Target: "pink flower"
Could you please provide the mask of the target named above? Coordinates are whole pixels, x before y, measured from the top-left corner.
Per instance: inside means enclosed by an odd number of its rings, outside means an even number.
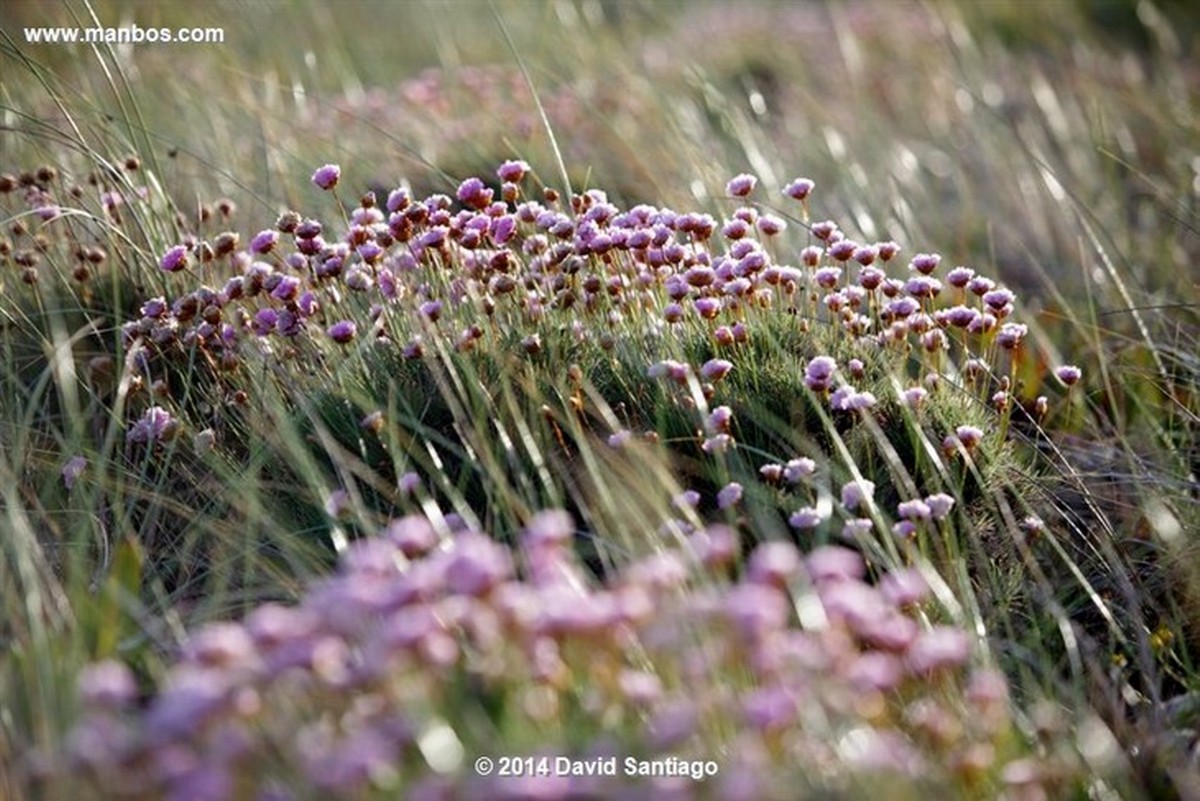
[[[957,440],[962,446],[968,450],[972,449],[980,443],[983,437],[983,431],[975,426],[965,425],[957,426],[955,433]]]
[[[799,201],[805,201],[815,187],[815,183],[810,179],[801,177],[795,179],[784,187],[783,192],[785,195]]]
[[[312,176],[312,182],[321,189],[328,191],[335,187],[339,180],[340,176],[340,166],[333,164],[326,164],[315,171]]]
[[[261,231],[252,238],[249,247],[251,251],[257,254],[264,254],[270,252],[275,246],[278,240],[278,232],[272,229],[266,229]]]
[[[951,270],[946,277],[947,283],[958,289],[965,288],[974,276],[975,274],[972,269],[962,266],[958,266]]]
[[[720,313],[721,307],[721,301],[715,298],[707,297],[703,297],[695,299],[694,306],[698,314],[704,319],[713,319]]]
[[[826,356],[819,356],[812,359],[806,367],[805,376],[805,383],[813,391],[820,392],[828,389],[837,366],[833,358]]]
[[[902,401],[911,408],[916,409],[920,407],[928,395],[928,391],[922,387],[911,387],[904,390],[902,394]]]
[[[849,510],[856,509],[866,500],[872,497],[876,487],[874,483],[865,479],[861,481],[850,481],[841,488],[841,498],[843,506]]]
[[[88,464],[87,458],[77,455],[69,459],[62,469],[61,474],[65,485],[67,489],[71,489]]]
[[[766,483],[776,484],[782,479],[784,472],[784,466],[777,463],[769,463],[762,465],[759,469],[759,475]]]
[[[343,320],[334,323],[327,330],[329,337],[339,344],[344,344],[348,343],[354,339],[357,333],[357,327],[354,322],[347,320]]]
[[[714,432],[728,432],[729,427],[733,414],[729,406],[722,405],[715,408],[708,416],[706,423],[708,430]]]
[[[719,508],[723,509],[727,509],[735,505],[740,502],[743,496],[744,492],[742,485],[736,482],[731,482],[721,489],[717,495],[717,503]]]
[[[703,441],[701,448],[705,453],[712,454],[721,454],[726,452],[734,443],[733,437],[726,433],[719,433]]]
[[[798,529],[811,529],[817,527],[823,521],[824,517],[817,508],[809,506],[800,508],[790,516],[788,522],[791,527]]]
[[[816,465],[815,461],[810,458],[804,457],[800,457],[788,461],[784,468],[783,477],[790,483],[795,484],[805,478],[810,477],[815,473]]]
[[[877,243],[878,253],[880,259],[884,261],[889,261],[897,255],[901,249],[897,242],[889,241]]]
[[[955,503],[955,499],[950,495],[943,493],[937,493],[929,496],[925,499],[925,504],[929,507],[930,515],[934,520],[942,520],[948,515]]]
[[[509,160],[501,164],[496,173],[502,182],[520,183],[531,168],[529,164],[522,160]]]
[[[931,515],[931,511],[928,505],[923,501],[919,499],[912,500],[900,503],[897,508],[897,512],[900,517],[912,520],[919,520],[928,519]]]
[[[704,380],[714,382],[719,381],[725,377],[733,368],[732,362],[723,359],[716,358],[708,360],[701,368],[700,375]]]
[[[934,271],[940,262],[941,256],[937,254],[928,254],[920,253],[915,255],[910,263],[910,268],[915,271],[923,275],[929,275]]]
[[[172,437],[178,430],[178,421],[164,408],[152,405],[132,427],[128,436],[130,441],[141,443],[152,443],[166,440]]]
[[[1054,372],[1057,379],[1062,382],[1065,386],[1070,387],[1077,383],[1082,378],[1082,372],[1080,368],[1074,365],[1063,365],[1056,368]]]
[[[736,197],[746,197],[752,192],[757,183],[757,178],[752,175],[743,173],[736,176],[727,183],[726,187],[726,191],[729,196]]]
[[[177,272],[181,270],[186,266],[187,254],[187,248],[182,245],[176,245],[169,249],[162,257],[159,265],[161,270],[165,272]]]

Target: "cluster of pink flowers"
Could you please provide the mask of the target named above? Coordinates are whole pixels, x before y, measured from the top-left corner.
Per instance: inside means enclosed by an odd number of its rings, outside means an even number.
[[[827,334],[811,342],[840,341],[838,356],[809,351],[802,383],[836,415],[884,415],[897,403],[921,413],[929,395],[947,380],[978,389],[1003,414],[1011,407],[1009,378],[988,364],[1021,347],[1028,328],[1013,321],[1015,295],[967,267],[954,267],[938,280],[943,258],[936,253],[916,253],[899,276],[890,273],[902,250],[894,241],[862,243],[850,239],[830,220],[813,222],[795,264],[779,263],[785,224],[754,205],[737,206],[726,219],[644,205],[621,209],[595,188],[565,200],[547,188],[537,200],[526,195],[531,166],[515,159],[499,166],[493,187],[476,177],[463,180],[453,194],[418,199],[401,187],[381,201],[370,192],[349,212],[347,229],[335,237],[318,221],[288,210],[242,248],[240,235],[226,231],[207,241],[192,237],[165,250],[159,265],[164,272],[213,275],[221,264],[230,273],[219,288],[203,285],[171,299],[154,297],[123,330],[125,341],[161,355],[198,349],[223,369],[237,369],[249,347],[273,356],[322,340],[351,349],[362,344],[395,349],[406,359],[422,359],[431,337],[444,337],[456,350],[471,351],[491,329],[498,335],[520,330],[522,351],[539,358],[563,338],[542,336],[556,329],[576,344],[611,349],[622,336],[664,341],[701,337],[720,354],[695,365],[671,358],[650,362],[646,376],[667,382],[688,406],[696,386],[711,400],[718,384],[754,370],[747,345],[780,309],[805,330],[819,324]],[[701,452],[718,459],[737,446],[731,408],[699,425]],[[947,456],[975,456],[984,437],[979,427],[952,424],[937,434]],[[896,394],[886,380],[916,351],[920,380]],[[146,417],[129,429],[132,441],[161,441],[165,424]],[[783,189],[783,202],[809,204],[814,182],[800,177]],[[730,180],[725,194],[746,203],[759,182],[745,173]],[[809,505],[792,514],[789,522],[801,529],[816,527],[831,516]],[[338,188],[341,170],[333,164],[317,168],[311,179],[322,190]],[[721,510],[739,506],[745,487],[733,482],[713,498]],[[796,484],[794,467],[761,473],[764,482]],[[1056,372],[1067,387],[1079,380],[1079,369],[1067,365]],[[609,432],[610,445],[624,446],[635,434],[625,430]],[[843,535],[871,530],[865,518],[853,518]],[[911,515],[899,512],[897,527],[916,527]]]
[[[790,543],[768,542],[750,552],[739,581],[721,578],[737,558],[732,530],[719,526],[693,532],[682,548],[636,559],[603,585],[590,581],[573,553],[574,521],[564,511],[546,511],[530,519],[515,553],[480,532],[439,530],[423,517],[396,518],[377,536],[350,546],[336,575],[313,585],[299,606],[263,605],[240,622],[213,623],[195,632],[147,702],[126,666],[109,660],[88,668],[78,683],[85,714],[71,734],[63,768],[102,796],[152,798],[300,797],[310,787],[331,798],[357,798],[369,788],[413,798],[478,798],[537,792],[569,797],[686,792],[697,798],[792,798],[798,786],[833,793],[883,780],[943,790],[968,781],[1003,787],[1006,775],[1040,764],[1013,748],[1005,679],[971,664],[972,637],[960,627],[926,622],[935,613],[923,575],[911,569],[885,573],[873,584],[858,553],[829,545],[804,556]],[[529,754],[554,753],[585,759],[609,754],[614,745],[641,758],[719,759],[719,774],[699,782],[689,777],[480,777],[469,769],[476,756],[496,754],[496,742],[525,743]],[[575,732],[569,753],[554,733],[565,725]]]

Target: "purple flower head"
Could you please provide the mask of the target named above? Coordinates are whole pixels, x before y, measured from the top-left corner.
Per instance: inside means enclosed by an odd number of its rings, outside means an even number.
[[[1014,299],[1013,293],[1006,289],[996,289],[984,293],[982,297],[984,304],[994,311],[1005,307],[1012,303]]]
[[[844,540],[851,542],[856,542],[869,535],[873,529],[874,525],[873,521],[868,518],[854,518],[846,520],[840,533],[840,537]]]
[[[409,207],[412,201],[410,191],[402,186],[389,192],[386,203],[386,207],[389,213],[393,214],[403,211]]]
[[[975,275],[972,269],[963,266],[959,266],[949,271],[946,277],[947,283],[956,288],[961,289],[965,288]]]
[[[736,176],[727,183],[726,188],[726,193],[732,197],[746,197],[753,191],[757,183],[757,178],[752,175],[743,173]]]
[[[904,286],[904,291],[909,295],[913,297],[924,298],[931,298],[936,296],[941,292],[942,286],[938,280],[925,275],[917,275],[907,281]]]
[[[709,360],[701,367],[700,374],[705,381],[717,382],[724,378],[733,368],[733,363],[723,359],[715,358]]]
[[[357,327],[354,322],[347,320],[341,320],[331,325],[327,331],[329,337],[339,344],[345,344],[350,342],[357,336]]]
[[[576,530],[573,518],[569,512],[559,509],[552,509],[539,512],[532,518],[526,527],[523,539],[524,547],[557,546],[569,544]]]
[[[769,463],[762,465],[759,469],[759,474],[763,481],[772,484],[777,484],[782,480],[784,473],[784,465],[776,463]]]
[[[735,482],[731,482],[720,489],[717,495],[717,504],[720,509],[727,509],[739,503],[743,497],[744,491],[743,486],[739,483]]]
[[[931,511],[928,505],[923,501],[919,499],[912,500],[900,503],[897,508],[897,512],[900,517],[911,520],[921,520],[928,519],[931,515]]]
[[[311,291],[306,291],[299,296],[297,303],[297,308],[301,315],[308,317],[314,315],[319,308],[319,304],[316,295]]]
[[[443,305],[441,301],[435,300],[431,300],[425,302],[420,305],[419,310],[421,316],[432,322],[436,322],[441,315]]]
[[[812,391],[819,392],[827,390],[830,386],[833,375],[837,367],[836,361],[832,357],[824,356],[819,356],[812,359],[807,366],[805,372],[805,383]]]
[[[783,477],[790,483],[795,484],[803,479],[811,476],[815,473],[816,465],[815,461],[807,457],[799,457],[788,461],[784,467]]]
[[[177,272],[183,269],[186,265],[188,249],[183,245],[177,245],[172,247],[162,256],[159,266],[162,271],[167,272]]]
[[[80,674],[78,680],[78,689],[80,698],[84,704],[91,707],[118,708],[134,700],[137,694],[137,687],[133,674],[124,663],[112,660],[105,660],[86,667]]]
[[[315,171],[312,176],[312,182],[321,189],[327,191],[333,189],[339,181],[340,175],[340,166],[333,164],[326,164]]]
[[[901,249],[900,245],[893,241],[888,241],[877,243],[878,253],[880,259],[886,262],[889,261],[897,255]]]
[[[704,319],[713,319],[720,313],[722,306],[721,302],[718,298],[702,297],[694,300],[694,306],[698,314]]]
[[[856,551],[842,546],[826,545],[815,549],[806,557],[806,564],[812,580],[818,582],[850,580],[860,580],[865,576],[866,566],[862,556]]]
[[[860,246],[853,251],[852,257],[855,261],[864,266],[871,265],[879,255],[879,248],[874,246]]]
[[[267,307],[259,310],[255,315],[250,324],[252,332],[260,336],[266,336],[273,332],[278,324],[279,314],[274,308]]]
[[[607,444],[613,448],[620,448],[624,446],[633,439],[633,433],[628,430],[620,430],[610,435],[607,439]]]
[[[1009,322],[1002,325],[998,331],[996,341],[1003,348],[1011,350],[1016,348],[1022,342],[1028,331],[1027,325]]]
[[[672,501],[672,505],[681,510],[694,509],[699,503],[701,499],[700,493],[694,490],[686,490],[673,497]]]
[[[918,603],[925,599],[930,593],[929,585],[923,575],[914,568],[903,568],[891,571],[882,577],[879,583],[879,589],[886,600],[897,607],[901,608]]]
[[[61,475],[64,483],[68,490],[72,488],[88,464],[88,460],[79,454],[70,458],[63,467],[61,471]]]
[[[151,406],[132,427],[128,436],[130,441],[140,443],[153,443],[170,439],[178,430],[178,421],[173,418],[168,411],[159,406]]]
[[[271,292],[271,296],[282,301],[289,301],[295,299],[298,295],[301,284],[300,279],[294,276],[280,276],[280,279],[273,290]]]
[[[164,316],[167,312],[169,308],[164,297],[159,297],[153,298],[142,305],[140,311],[144,318],[159,318]]]
[[[881,270],[874,267],[869,266],[863,268],[859,273],[857,279],[858,285],[865,290],[872,291],[878,288],[883,282],[887,275]]]
[[[745,221],[738,219],[733,219],[724,223],[722,227],[722,236],[727,239],[733,241],[741,241],[750,232],[750,226]]]
[[[916,409],[921,406],[928,395],[928,391],[924,388],[919,386],[905,389],[902,393],[902,401],[911,408]]]
[[[789,614],[789,605],[787,597],[777,588],[758,582],[750,582],[737,585],[729,591],[721,608],[721,613],[732,624],[736,631],[748,637],[762,634],[779,629],[785,625]]]
[[[520,183],[526,175],[531,169],[529,164],[522,160],[509,160],[502,163],[496,172],[501,181],[513,183]]]
[[[453,554],[445,570],[446,585],[451,592],[464,595],[482,595],[511,576],[513,568],[510,552],[506,547],[499,545],[485,535],[465,531],[456,537]]]
[[[916,313],[920,310],[920,303],[911,297],[902,297],[891,301],[885,306],[885,312],[889,317],[896,318],[905,318]]]
[[[841,500],[844,507],[849,510],[857,509],[863,502],[873,496],[876,486],[873,482],[867,480],[847,482],[841,489]]]
[[[975,276],[968,281],[967,287],[969,291],[978,296],[982,296],[995,289],[995,282],[990,279],[983,276]]]
[[[953,497],[944,493],[937,493],[929,496],[924,500],[929,509],[931,517],[936,520],[941,520],[947,517],[955,502]]]
[[[811,233],[820,240],[832,243],[844,238],[836,223],[830,220],[813,223],[810,229]]]
[[[815,187],[815,183],[810,179],[801,177],[795,179],[785,186],[783,192],[787,196],[799,201],[805,201]]]
[[[859,247],[858,243],[848,239],[844,239],[833,243],[828,247],[827,251],[830,257],[838,261],[848,261]]]
[[[800,253],[800,259],[802,263],[809,267],[814,267],[819,263],[823,250],[816,246],[806,246]]]
[[[920,633],[907,650],[905,657],[909,670],[917,676],[965,665],[969,657],[970,643],[965,631],[947,626],[935,626]]]
[[[708,430],[715,432],[727,432],[733,415],[731,408],[723,405],[715,408],[708,416],[706,423]]]
[[[746,570],[746,580],[752,583],[770,585],[783,589],[803,571],[803,561],[799,552],[795,545],[787,541],[777,540],[763,543],[757,546],[750,555]]]
[[[1062,382],[1065,386],[1070,387],[1077,383],[1082,378],[1082,372],[1080,368],[1074,365],[1063,365],[1055,368],[1054,373],[1057,379]]]
[[[809,529],[817,527],[825,518],[817,508],[809,506],[800,508],[790,516],[788,522],[791,527],[798,529]]]
[[[831,396],[831,404],[834,409],[845,411],[859,411],[871,408],[876,404],[877,400],[870,391],[859,392],[845,385]],[[845,391],[844,398],[838,395]]]
[[[491,203],[494,193],[478,177],[470,177],[463,181],[457,189],[456,196],[459,201],[470,208],[483,209]]]
[[[255,235],[250,241],[249,248],[253,253],[260,254],[264,254],[270,252],[275,246],[278,241],[279,233],[273,229],[264,229]]]
[[[787,224],[783,219],[775,215],[769,214],[763,214],[756,223],[759,232],[766,236],[774,236],[779,234],[786,230]]]
[[[968,450],[972,449],[982,441],[984,435],[982,430],[977,427],[969,425],[961,425],[956,428],[955,435],[959,443]]]
[[[910,269],[923,275],[929,275],[935,270],[939,263],[941,258],[940,254],[931,254],[917,253],[910,262]]]
[[[831,266],[826,266],[818,269],[814,275],[814,279],[819,286],[826,289],[831,289],[837,285],[842,275],[842,268]]]
[[[944,311],[945,320],[950,325],[957,328],[967,329],[980,317],[980,313],[976,309],[961,305],[957,305]]]
[[[702,443],[701,447],[704,452],[710,454],[718,454],[725,453],[734,443],[733,437],[726,433],[720,433],[708,438]]]

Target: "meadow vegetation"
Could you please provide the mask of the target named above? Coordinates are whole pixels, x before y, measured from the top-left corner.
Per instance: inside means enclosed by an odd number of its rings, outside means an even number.
[[[1200,497],[1200,123],[1200,19],[1183,4],[698,4],[577,2],[256,7],[68,3],[14,4],[0,22],[0,798],[414,798],[1187,798],[1199,795]],[[25,44],[22,26],[89,23],[226,26],[223,46],[55,47]],[[555,758],[665,760],[679,776],[547,777]],[[479,776],[475,759],[527,756],[534,776]]]

